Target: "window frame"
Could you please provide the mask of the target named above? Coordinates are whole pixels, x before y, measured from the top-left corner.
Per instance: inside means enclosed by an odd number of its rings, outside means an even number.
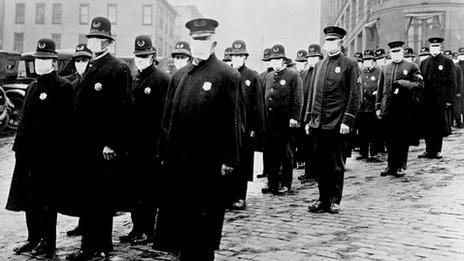
[[[52,6],[52,24],[62,24],[62,3],[53,3]],[[59,7],[59,16],[57,16],[57,9],[56,11],[55,7]],[[55,18],[58,18],[56,21]]]
[[[26,12],[25,3],[16,3],[15,8],[15,24],[25,24],[25,14]],[[22,10],[22,16],[18,16],[20,10]],[[21,8],[21,9],[19,8],[20,6]],[[22,19],[17,19],[20,18]]]
[[[117,22],[117,4],[108,4],[107,7],[107,17],[111,24],[116,24]],[[113,22],[111,18],[110,17],[110,12],[111,8],[114,8],[114,20]]]
[[[142,25],[152,25],[153,23],[153,5],[149,4],[144,4],[142,7]],[[149,23],[147,23],[145,22],[145,18],[149,16],[146,13],[145,15],[145,10],[149,10],[150,14],[149,19]],[[148,8],[150,9],[145,9]]]
[[[87,25],[91,22],[89,21],[90,15],[90,8],[89,4],[79,4],[79,24],[82,25]],[[83,8],[85,8],[87,9],[86,20],[84,23],[82,20],[82,12]]]
[[[35,20],[35,24],[45,24],[45,3],[39,2],[37,3],[36,4]],[[43,13],[42,18],[39,22],[39,8],[41,8],[43,9]]]

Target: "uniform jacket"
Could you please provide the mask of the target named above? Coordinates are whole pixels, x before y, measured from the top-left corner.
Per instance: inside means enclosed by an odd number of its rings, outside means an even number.
[[[455,66],[456,70],[456,74],[457,88],[456,94],[460,94],[463,95],[464,93],[464,82],[463,75],[461,67],[457,64]]]
[[[314,69],[314,67],[310,67],[307,69],[303,70],[300,74],[302,78],[303,86],[303,104],[302,113],[300,119],[300,121],[303,128],[305,124],[303,124],[307,107],[308,102],[309,92],[311,88],[311,79],[313,75]]]
[[[58,189],[64,186],[63,179],[67,174],[66,169],[66,162],[71,140],[71,125],[73,97],[71,83],[53,72],[46,75],[40,76],[28,86],[23,108],[21,121],[18,128],[13,148],[16,154],[16,163],[9,196],[6,208],[13,211],[26,210],[32,207],[37,207],[38,202],[47,206],[56,204],[59,197]]]
[[[284,130],[288,128],[290,119],[300,120],[303,103],[303,93],[302,80],[298,73],[294,70],[285,68],[283,70],[267,74],[265,81],[266,87],[265,99],[266,105],[266,131],[269,132]]]
[[[363,94],[363,98],[361,103],[360,112],[375,112],[375,104],[376,96],[374,92],[378,90],[378,84],[380,73],[380,69],[375,66],[370,69],[366,68],[361,71],[362,86]]]
[[[315,66],[308,103],[305,119],[311,128],[321,128],[325,130],[331,130],[338,129],[342,123],[352,127],[357,113],[359,109],[362,96],[360,72],[357,62],[353,59],[349,58],[342,54],[333,55],[325,58]]]
[[[261,83],[261,81],[257,72],[250,69],[244,65],[238,69],[241,76],[241,83],[244,89],[245,109],[246,120],[245,125],[248,134],[252,131],[259,134],[262,134],[264,130],[264,106],[262,96],[263,98]]]
[[[423,129],[426,131],[425,135],[441,136],[445,136],[449,135],[451,131],[449,126],[452,126],[448,121],[449,117],[447,115],[447,103],[452,104],[457,92],[457,82],[455,66],[451,59],[442,54],[440,54],[434,57],[432,56],[423,61],[420,68],[424,78],[424,90],[423,101],[426,117],[423,122],[429,127]]]

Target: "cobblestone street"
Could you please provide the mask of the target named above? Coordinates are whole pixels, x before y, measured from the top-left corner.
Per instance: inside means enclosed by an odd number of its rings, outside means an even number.
[[[343,201],[339,215],[308,213],[307,208],[317,197],[318,192],[315,184],[299,182],[296,177],[300,175],[302,171],[295,171],[293,194],[282,197],[263,195],[259,191],[265,180],[255,180],[250,186],[247,210],[230,212],[226,215],[221,250],[216,253],[217,260],[289,261],[308,260],[328,260],[332,259],[357,260],[464,260],[464,130],[459,130],[445,140],[442,160],[430,160],[418,159],[417,155],[423,151],[424,144],[419,147],[411,147],[407,175],[401,178],[379,176],[380,171],[384,169],[386,163],[367,163],[354,160],[356,153],[348,160]],[[14,159],[11,150],[13,137],[0,138],[0,232],[0,260],[35,260],[27,256],[16,256],[12,254],[12,248],[27,237],[23,213],[15,213],[4,210],[14,164]],[[130,214],[115,217],[114,233],[115,249],[113,260],[173,260],[171,256],[151,250],[151,247],[131,246],[118,243],[118,237],[130,230]],[[75,218],[59,216],[58,225],[57,253],[59,260],[63,260],[66,254],[77,249],[79,245],[79,238],[67,238],[64,232],[78,223]],[[256,174],[261,172],[260,154],[257,156]]]

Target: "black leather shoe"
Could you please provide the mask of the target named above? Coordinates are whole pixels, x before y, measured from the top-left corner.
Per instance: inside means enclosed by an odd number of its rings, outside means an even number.
[[[274,190],[267,186],[266,186],[262,188],[261,191],[263,194],[269,194],[273,192]]]
[[[95,252],[88,251],[84,251],[80,250],[81,251],[67,255],[66,260],[73,261],[86,261],[90,260],[95,257]]]
[[[290,190],[289,188],[285,186],[281,186],[280,188],[272,192],[272,194],[280,196],[283,195],[287,194]]]
[[[377,163],[382,162],[382,160],[377,156],[373,156],[369,158],[368,161],[368,162]]]
[[[41,240],[37,246],[31,251],[31,255],[36,256],[45,256],[45,258],[52,259],[55,254],[55,245],[52,243],[48,243],[44,240]]]
[[[404,169],[403,168],[399,168],[398,171],[393,175],[396,177],[402,177],[406,174]]]
[[[359,155],[361,156],[356,157],[356,160],[363,160],[368,159],[368,156],[363,155]]]
[[[339,204],[333,203],[332,203],[327,210],[328,213],[333,214],[338,214],[339,212]]]
[[[380,176],[383,177],[390,175],[394,175],[394,171],[389,167],[388,166],[385,170],[380,173]]]
[[[427,152],[423,152],[422,154],[418,155],[418,158],[430,158],[430,154]]]
[[[138,233],[133,230],[126,235],[121,236],[119,237],[120,243],[131,243],[138,237],[142,236],[142,234],[140,233]]]
[[[22,254],[23,253],[30,252],[40,243],[33,241],[35,242],[26,241],[26,242],[19,245],[14,248],[13,249],[14,253],[18,255]]]
[[[231,209],[236,210],[242,210],[246,209],[246,204],[245,200],[242,199],[238,200],[239,201],[233,203],[231,207]]]
[[[264,173],[260,174],[259,175],[258,173],[257,178],[265,178],[268,176]]]
[[[73,229],[66,232],[66,235],[69,237],[81,236],[82,234],[82,230],[80,226],[78,226]]]
[[[325,211],[326,211],[327,207],[323,202],[318,200],[316,203],[308,207],[308,211],[312,213],[321,213]]]
[[[431,154],[429,158],[432,159],[441,159],[444,157],[439,153],[433,155],[432,156]]]

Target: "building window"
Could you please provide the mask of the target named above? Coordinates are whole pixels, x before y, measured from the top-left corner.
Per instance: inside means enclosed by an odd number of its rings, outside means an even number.
[[[182,23],[181,19],[182,21],[182,17],[181,15],[177,15],[176,19],[177,18],[176,20],[175,18],[175,25],[176,27],[180,27],[182,26],[181,22]]]
[[[108,4],[107,15],[108,19],[112,24],[116,24],[117,18],[117,6],[114,4],[110,4],[109,6]]]
[[[25,4],[23,3],[18,3],[16,4],[15,15],[15,23],[18,24],[24,24],[25,22]]]
[[[44,24],[45,22],[45,4],[43,3],[36,3],[36,14],[35,23],[38,24]]]
[[[143,19],[142,24],[145,25],[151,25],[152,23],[152,5],[143,5]]]
[[[55,43],[56,49],[60,49],[61,47],[61,34],[57,33],[53,33],[51,34],[51,38]]]
[[[87,39],[86,34],[79,34],[78,37],[78,43],[81,44],[85,44],[87,43]]]
[[[14,51],[23,52],[24,48],[24,33],[14,33],[14,45],[13,49]]]
[[[55,24],[61,24],[62,20],[62,4],[53,4],[52,17],[52,23]]]
[[[88,24],[89,22],[89,5],[87,4],[81,4],[79,7],[79,23],[82,24]]]
[[[415,50],[417,50],[426,45],[428,38],[437,35],[443,35],[444,30],[445,12],[426,12],[424,13],[410,13],[405,15],[405,22],[406,26],[405,31],[405,37],[407,45]]]

